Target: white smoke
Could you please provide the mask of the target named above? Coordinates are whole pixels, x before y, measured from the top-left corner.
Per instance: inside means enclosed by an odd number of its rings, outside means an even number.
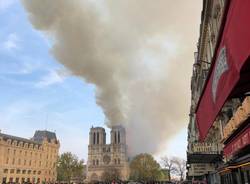
[[[197,36],[201,2],[197,0],[190,1],[176,0],[109,0],[105,1],[69,0],[23,0],[24,6],[34,27],[52,38],[54,43],[51,51],[55,58],[66,67],[75,75],[80,77],[96,86],[96,102],[102,109],[106,117],[108,125],[123,124],[127,129],[129,145],[131,154],[142,152],[156,153],[161,150],[164,143],[187,124],[188,117],[190,81],[193,59],[193,53]]]

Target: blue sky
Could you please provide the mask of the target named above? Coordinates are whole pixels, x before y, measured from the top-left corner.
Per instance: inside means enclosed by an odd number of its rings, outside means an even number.
[[[70,75],[65,68],[56,61],[52,56],[49,51],[51,43],[43,34],[33,29],[20,2],[16,0],[0,0],[0,97],[0,129],[5,133],[28,138],[33,136],[36,129],[47,129],[51,131],[56,131],[58,137],[61,143],[61,152],[70,151],[76,154],[81,158],[87,159],[87,155],[88,133],[91,126],[102,126],[105,118],[100,107],[95,104],[95,86],[85,83],[84,80]],[[169,148],[161,153],[164,154],[185,157],[186,143],[186,127],[167,144]]]
[[[68,75],[63,66],[56,62],[49,52],[50,44],[41,33],[33,29],[27,18],[25,11],[19,1],[5,1],[0,0],[0,7],[0,97],[0,114],[1,118],[0,123],[0,129],[5,133],[30,138],[36,129],[47,129],[56,132],[62,144],[61,151],[72,151],[80,157],[86,159],[88,138],[87,136],[89,129],[92,125],[103,125],[104,117],[100,108],[95,104],[94,91],[94,86],[87,84],[81,79]]]

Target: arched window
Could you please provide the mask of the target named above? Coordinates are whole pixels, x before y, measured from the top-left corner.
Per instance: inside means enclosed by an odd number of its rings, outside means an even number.
[[[120,132],[118,130],[118,145],[120,142]]]
[[[93,143],[94,145],[96,141],[95,137],[96,139],[96,133],[94,131],[93,138]]]
[[[99,144],[99,132],[97,132],[97,144]]]
[[[117,133],[115,131],[115,145],[117,142]]]

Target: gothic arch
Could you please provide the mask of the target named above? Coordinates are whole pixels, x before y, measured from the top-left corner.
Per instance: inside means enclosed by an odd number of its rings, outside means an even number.
[[[91,181],[98,181],[98,175],[95,173],[94,172],[91,176]]]

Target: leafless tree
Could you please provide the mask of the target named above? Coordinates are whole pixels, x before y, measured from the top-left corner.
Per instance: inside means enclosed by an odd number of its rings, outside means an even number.
[[[167,157],[169,156],[165,156],[161,158],[161,162],[164,168],[169,170],[170,175],[169,176],[171,181],[171,174],[175,172],[174,164],[173,160],[174,162],[173,158]]]
[[[176,174],[180,176],[180,180],[183,181],[184,179],[185,174],[186,170],[186,161],[183,159],[176,157],[174,157],[172,161],[173,163],[173,170],[175,173]]]

